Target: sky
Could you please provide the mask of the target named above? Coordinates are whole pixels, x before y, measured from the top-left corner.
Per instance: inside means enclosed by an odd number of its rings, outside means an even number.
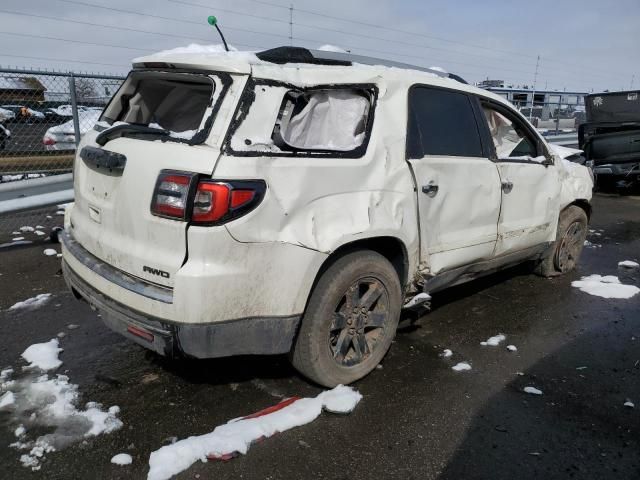
[[[391,59],[423,66],[438,66],[461,76],[471,83],[488,78],[504,80],[507,84],[532,86],[535,82],[536,88],[581,91],[640,89],[640,0],[595,1],[591,0],[538,1],[462,0],[457,1],[405,0],[291,0],[203,0],[3,0],[0,4],[0,66],[123,74],[127,72],[133,58],[149,53],[194,43],[205,44],[221,43],[217,34],[206,22],[207,15],[216,15],[229,44],[241,50],[258,50],[289,44],[292,29],[294,45],[313,48],[326,44],[335,45],[358,54]]]

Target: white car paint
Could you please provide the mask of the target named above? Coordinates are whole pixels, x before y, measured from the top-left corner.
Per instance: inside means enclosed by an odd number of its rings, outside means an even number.
[[[59,125],[51,127],[46,131],[43,137],[43,143],[46,150],[75,150],[75,129],[73,119]],[[89,131],[96,123],[101,115],[101,111],[95,110],[85,110],[79,112],[78,116],[80,133],[82,135]]]
[[[470,176],[468,158],[440,158],[406,161],[405,154],[408,88],[417,83],[471,93],[513,109],[499,95],[426,72],[379,66],[274,65],[245,54],[177,51],[135,60],[136,66],[148,62],[168,62],[186,70],[230,72],[232,84],[221,105],[207,140],[201,145],[123,138],[112,139],[104,148],[128,157],[123,176],[105,175],[87,167],[78,156],[75,167],[76,203],[65,212],[65,228],[92,254],[123,272],[173,289],[174,302],[170,304],[152,300],[115,285],[77,261],[64,247],[63,258],[75,273],[101,293],[136,312],[182,324],[216,323],[251,317],[273,317],[302,314],[323,262],[340,247],[355,241],[387,236],[400,240],[408,255],[407,292],[414,288],[416,280],[504,253],[554,241],[560,210],[576,200],[590,201],[592,184],[586,169],[578,165],[566,166],[559,156],[549,153],[550,165],[517,163],[496,166],[488,160]],[[248,134],[264,143],[264,152],[256,156],[239,155],[245,136],[230,139],[231,150],[223,144],[249,77],[301,87],[343,84],[373,84],[379,89],[369,146],[360,158],[321,157],[284,157],[272,151],[269,140],[285,88],[274,86],[256,92],[258,98],[236,134]],[[201,227],[151,215],[149,207],[158,173],[164,168],[208,174],[220,179],[263,179],[268,186],[265,198],[256,210],[223,226]],[[446,179],[452,187],[442,189],[433,202],[420,192],[421,185]],[[162,279],[142,270],[149,263],[171,275]],[[94,146],[98,132],[89,129],[79,146]],[[501,182],[507,178],[515,184],[510,198],[501,193]]]

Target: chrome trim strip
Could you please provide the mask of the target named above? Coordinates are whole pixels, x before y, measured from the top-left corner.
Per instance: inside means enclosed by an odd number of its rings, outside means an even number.
[[[151,299],[169,304],[173,304],[173,289],[168,287],[160,286],[128,274],[102,261],[89,252],[74,239],[68,231],[64,230],[59,235],[60,241],[73,257],[85,266],[107,280],[123,288]]]

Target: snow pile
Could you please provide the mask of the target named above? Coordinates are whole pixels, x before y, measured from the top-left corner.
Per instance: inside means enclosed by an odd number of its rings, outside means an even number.
[[[619,268],[620,267],[629,268],[636,268],[640,267],[640,264],[636,262],[628,260],[625,260],[618,263]]]
[[[33,232],[35,230],[34,227],[28,226],[23,226],[18,229],[22,232]]]
[[[458,371],[464,371],[471,370],[471,365],[467,362],[460,362],[451,368],[453,369],[451,370]]]
[[[39,470],[46,454],[64,448],[85,438],[111,432],[122,427],[122,423],[117,417],[120,407],[114,406],[104,411],[99,403],[87,402],[84,409],[76,408],[79,401],[78,385],[69,383],[69,378],[64,375],[58,375],[54,378],[31,371],[25,378],[9,380],[14,370],[9,368],[0,371],[0,404],[7,406],[11,405],[11,428],[18,440],[9,446],[24,452],[20,457],[22,465],[33,470]],[[58,339],[49,342],[33,345],[26,349],[22,356],[31,363],[30,367],[47,370],[59,367],[62,363],[58,358],[58,354],[61,350],[58,346]],[[27,431],[44,431],[49,432],[41,436],[28,438]]]
[[[14,404],[15,402],[15,397],[13,393],[14,392],[9,391],[0,397],[0,409],[1,409]]]
[[[624,406],[630,408],[634,408],[635,406],[633,402],[629,399],[627,399],[623,405]]]
[[[523,391],[526,393],[534,395],[542,395],[543,393],[542,391],[534,387],[528,386],[523,389]]]
[[[121,453],[112,457],[111,462],[111,463],[122,466],[131,464],[133,460],[131,456],[131,455],[125,453]]]
[[[29,368],[37,367],[41,370],[46,371],[56,369],[63,363],[59,360],[58,355],[63,350],[59,347],[59,343],[58,339],[53,339],[48,342],[38,344],[34,344],[29,347],[22,353],[22,357],[28,362],[30,362]]]
[[[36,296],[20,302],[18,302],[9,308],[9,310],[25,309],[34,309],[39,307],[43,305],[50,299],[51,295],[49,292],[44,294],[40,294]]]
[[[52,256],[57,254],[58,252],[54,249],[46,249],[43,251],[44,255],[48,256]]]
[[[509,351],[513,352],[517,351],[517,347],[514,345],[509,345],[506,347]]]
[[[443,358],[447,358],[451,357],[453,353],[452,350],[448,349],[444,349],[441,355]]]
[[[626,299],[630,298],[640,292],[640,288],[635,286],[622,284],[617,277],[613,275],[603,276],[595,274],[582,278],[581,280],[572,282],[572,286],[578,288],[582,291],[588,294],[605,298]]]
[[[299,399],[278,410],[261,416],[247,417],[233,420],[217,427],[209,434],[191,437],[161,448],[150,454],[148,480],[165,480],[185,470],[198,460],[206,461],[207,457],[224,457],[237,452],[245,455],[251,444],[261,438],[267,438],[277,433],[312,422],[318,417],[324,408],[341,413],[349,413],[363,397],[351,387],[340,385],[332,389],[321,393],[316,397]]]
[[[329,44],[326,44],[319,47],[318,50],[323,51],[341,53],[349,53],[348,51],[340,47]]]
[[[414,306],[425,302],[431,300],[431,296],[428,294],[423,292],[416,295],[409,300],[403,307],[404,308],[410,308]]]
[[[497,346],[506,339],[506,336],[502,334],[500,334],[491,337],[485,341],[479,343],[482,345],[485,346]]]
[[[219,44],[207,45],[192,43],[185,47],[179,47],[154,53],[153,56],[163,57],[188,54],[199,55],[210,57],[217,57],[230,59],[247,62],[253,64],[264,64],[253,52],[245,51],[239,51],[234,47],[229,45],[230,52],[226,51],[223,45]],[[141,59],[134,59],[133,62],[136,63]]]

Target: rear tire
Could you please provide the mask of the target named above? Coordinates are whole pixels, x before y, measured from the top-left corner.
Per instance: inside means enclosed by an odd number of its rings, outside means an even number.
[[[349,253],[340,258],[323,273],[312,293],[291,354],[292,365],[302,374],[320,385],[331,387],[341,384],[348,384],[365,376],[375,368],[387,352],[395,335],[402,304],[401,286],[396,270],[384,256],[372,251],[366,250]]]
[[[550,277],[561,275],[570,272],[575,268],[583,249],[587,233],[588,220],[585,212],[582,208],[572,205],[561,212],[558,227],[556,241],[546,254],[542,261],[537,265],[536,272],[539,276]]]

